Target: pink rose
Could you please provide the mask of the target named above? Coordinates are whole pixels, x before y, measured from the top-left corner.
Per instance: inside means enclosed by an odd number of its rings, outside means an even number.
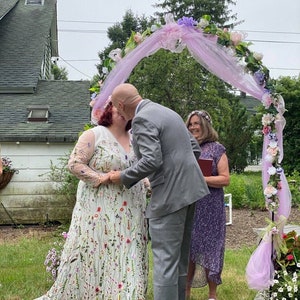
[[[278,190],[282,189],[282,182],[281,181],[277,183],[277,188]]]
[[[275,148],[269,147],[267,149],[267,153],[273,157],[275,157],[278,153],[278,149],[279,151],[278,147],[273,147]]]
[[[134,36],[134,41],[138,44],[140,44],[141,43],[143,39],[141,34],[140,33],[136,33]]]
[[[269,198],[272,197],[272,196],[277,194],[277,189],[275,188],[271,185],[267,185],[265,189],[264,190],[264,195]]]
[[[242,41],[244,37],[244,34],[240,32],[233,32],[230,34],[230,38],[234,45],[236,45]]]
[[[286,258],[289,262],[290,261],[294,259],[294,256],[291,254],[290,254],[286,256]]]
[[[266,109],[268,109],[272,103],[272,101],[273,103],[272,98],[270,93],[265,93],[262,98],[262,103]]]
[[[263,126],[262,132],[265,136],[266,135],[269,133],[270,133],[271,129],[271,127],[269,126]]]

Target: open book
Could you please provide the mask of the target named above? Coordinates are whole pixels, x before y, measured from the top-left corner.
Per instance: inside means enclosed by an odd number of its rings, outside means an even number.
[[[211,176],[212,174],[212,164],[213,160],[211,159],[200,159],[202,158],[198,159],[198,163],[202,172],[204,176]]]

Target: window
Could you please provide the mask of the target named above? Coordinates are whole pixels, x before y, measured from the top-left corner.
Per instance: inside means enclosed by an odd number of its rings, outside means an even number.
[[[51,108],[47,105],[34,105],[27,107],[28,114],[27,118],[28,122],[48,122],[49,116],[49,108]]]
[[[25,5],[44,5],[44,0],[25,0]]]

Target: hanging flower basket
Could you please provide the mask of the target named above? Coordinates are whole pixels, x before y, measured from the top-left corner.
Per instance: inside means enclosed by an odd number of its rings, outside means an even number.
[[[18,170],[14,168],[13,168],[11,159],[8,157],[2,157],[1,160],[2,160],[2,164],[3,172],[0,176],[0,190],[6,187],[6,186],[11,180],[14,174],[14,173],[18,173]]]
[[[0,189],[2,189],[6,187],[6,186],[10,181],[14,174],[14,172],[5,172],[4,170],[3,174],[0,175]]]

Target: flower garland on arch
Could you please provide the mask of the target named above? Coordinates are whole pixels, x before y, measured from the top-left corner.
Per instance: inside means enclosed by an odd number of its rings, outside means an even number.
[[[243,32],[239,31],[231,31],[227,28],[218,28],[215,23],[212,22],[210,15],[203,15],[199,22],[190,17],[183,17],[177,20],[177,24],[181,26],[192,27],[196,29],[201,33],[211,38],[211,37],[215,38],[218,45],[223,46],[232,55],[238,58],[240,64],[244,66],[244,71],[253,75],[258,83],[265,88],[267,94],[275,94],[274,87],[269,75],[269,69],[262,64],[263,54],[251,51],[249,48],[253,43],[244,41],[247,35]],[[101,81],[104,81],[106,77],[119,61],[120,61],[128,54],[155,32],[163,27],[164,25],[156,23],[141,33],[132,31],[131,35],[125,45],[124,49],[117,48],[112,50],[104,60],[102,63],[102,71],[104,75]],[[167,24],[174,22],[173,16],[170,14],[166,14],[165,19]],[[179,39],[178,44],[178,48],[176,52],[181,52],[185,47]]]
[[[269,70],[262,62],[263,55],[261,53],[253,52],[248,47],[253,43],[244,41],[246,34],[242,32],[236,31],[230,32],[228,28],[218,28],[211,20],[210,15],[204,15],[199,22],[190,17],[182,17],[176,22],[171,14],[165,15],[165,25],[157,23],[148,28],[142,33],[132,31],[131,35],[125,45],[123,49],[118,48],[112,50],[102,62],[102,75],[100,85],[91,89],[92,92],[101,92],[106,99],[101,99],[101,104],[96,106],[103,106],[103,102],[108,98],[109,94],[102,91],[106,89],[105,82],[110,75],[115,66],[124,65],[123,60],[131,67],[128,61],[132,62],[132,53],[138,56],[144,51],[148,51],[145,56],[151,55],[158,50],[152,47],[150,51],[149,45],[143,46],[150,41],[155,44],[160,44],[160,48],[163,48],[178,53],[187,47],[194,58],[196,60],[211,72],[228,83],[260,100],[262,97],[262,93],[272,97],[276,97],[275,89],[273,83],[269,76]],[[244,76],[248,84],[246,91],[242,89],[245,84],[238,81],[242,75],[234,77],[227,80],[228,74],[222,77],[217,70],[209,68],[209,63],[205,65],[205,61],[201,60],[198,56],[203,54],[197,53],[197,48],[201,48],[204,44],[208,52],[213,52],[211,47],[219,48],[219,53],[215,53],[208,59],[218,59],[217,64],[221,64],[221,60],[226,60],[227,67],[232,67],[236,64],[232,74],[239,73],[249,74],[250,77]],[[196,44],[191,46],[192,40],[196,40]],[[256,82],[248,82],[250,78]],[[156,39],[152,37],[156,35]],[[220,55],[221,51],[224,54]]]

